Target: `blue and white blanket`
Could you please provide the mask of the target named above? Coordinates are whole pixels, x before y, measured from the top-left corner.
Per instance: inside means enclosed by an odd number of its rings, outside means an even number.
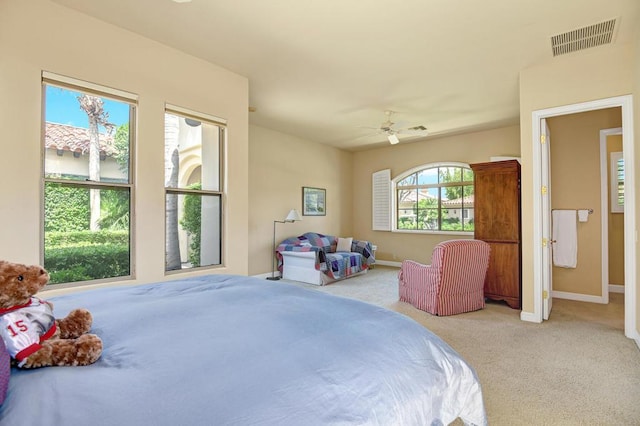
[[[276,249],[276,253],[278,260],[278,270],[282,273],[283,259],[281,253],[286,251],[299,252],[316,252],[316,270],[321,271],[334,280],[338,280],[368,269],[375,262],[371,242],[365,241],[353,240],[351,246],[351,252],[336,252],[338,237],[310,232],[297,237],[290,238],[283,241]]]

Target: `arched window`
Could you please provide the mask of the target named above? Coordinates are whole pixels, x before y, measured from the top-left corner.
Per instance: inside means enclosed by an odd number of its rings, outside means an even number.
[[[473,172],[466,163],[434,163],[417,167],[402,174],[393,180],[395,215],[395,229],[401,231],[433,231],[456,232],[474,232],[474,199]]]

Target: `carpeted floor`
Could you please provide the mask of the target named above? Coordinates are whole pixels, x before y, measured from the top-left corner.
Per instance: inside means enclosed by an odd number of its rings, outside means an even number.
[[[640,425],[640,352],[634,342],[624,336],[624,303],[622,294],[611,293],[609,305],[604,305],[555,299],[550,320],[540,324],[522,322],[518,312],[501,303],[489,302],[484,310],[454,316],[442,317],[433,316],[398,301],[397,282],[397,268],[378,266],[366,274],[321,287],[302,283],[295,283],[303,287],[351,298],[382,306],[410,317],[443,338],[475,368],[481,380],[490,425]]]

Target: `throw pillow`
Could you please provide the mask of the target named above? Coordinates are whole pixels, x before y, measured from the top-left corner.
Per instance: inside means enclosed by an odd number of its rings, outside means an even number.
[[[346,238],[340,238],[339,236],[336,251],[339,252],[351,252],[351,247],[353,239],[352,237]]]

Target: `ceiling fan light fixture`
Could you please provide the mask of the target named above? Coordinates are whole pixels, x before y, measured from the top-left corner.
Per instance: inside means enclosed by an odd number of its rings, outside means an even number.
[[[388,137],[388,139],[391,144],[395,144],[399,143],[399,138],[394,134],[389,134]]]

